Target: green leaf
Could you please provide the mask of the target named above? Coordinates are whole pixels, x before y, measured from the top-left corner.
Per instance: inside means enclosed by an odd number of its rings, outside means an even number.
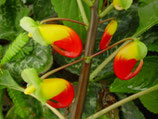
[[[42,109],[43,109],[43,115],[44,119],[58,119],[58,118],[54,113],[53,114],[51,110],[44,106]]]
[[[96,109],[97,98],[99,90],[101,90],[101,86],[97,84],[93,83],[90,83],[87,90],[86,101],[84,106],[85,106],[83,115],[82,116],[83,119],[84,119],[91,115],[95,113]]]
[[[5,70],[1,70],[0,77],[0,86],[3,86],[11,89],[23,91],[23,88],[18,85],[11,76],[9,72]]]
[[[22,118],[30,116],[29,115],[29,109],[26,102],[25,97],[25,95],[21,92],[10,89],[8,89],[8,91],[9,95],[13,102],[15,107],[16,107],[16,113]]]
[[[24,47],[22,52],[18,53],[11,61],[5,64],[5,67],[8,69],[12,76],[18,80],[21,79],[21,73],[24,69],[29,68],[34,68],[36,69],[38,73],[43,73],[45,72],[52,66],[53,58],[52,56],[50,47],[42,46],[41,45],[37,43],[32,40],[30,40],[28,44]]]
[[[29,115],[23,118],[21,118],[19,112],[17,112],[17,109],[15,105],[10,109],[6,115],[5,119],[39,119],[43,118],[43,106],[42,108],[41,103],[32,97],[24,95],[23,96],[25,97],[24,100],[25,101],[27,105],[24,106],[27,106],[23,108],[28,109],[29,113]]]
[[[3,99],[4,89],[0,89],[0,119],[4,119],[3,116],[3,109],[2,111]]]
[[[142,37],[143,38],[141,38],[146,45],[149,51],[156,52],[154,51],[158,52],[158,46],[157,48],[158,44],[158,37],[157,33],[158,35],[157,26],[152,27],[149,31],[148,29],[148,32],[145,32]]]
[[[67,18],[75,20],[82,22],[83,22],[83,21],[80,11],[78,7],[77,1],[75,0],[51,0],[52,3],[56,12],[57,13],[59,18]],[[86,37],[86,31],[84,27],[84,26],[70,22],[62,22],[66,25],[70,27],[77,32],[81,39],[82,39],[83,43],[85,43]],[[84,8],[86,12],[86,14],[88,17],[89,20],[90,18],[90,8],[82,1]]]
[[[151,44],[149,44],[148,48],[150,51],[154,51],[158,52],[158,40],[157,40]]]
[[[121,6],[122,8],[127,10],[132,4],[133,0],[121,0]]]
[[[158,91],[154,91],[154,92],[148,94],[140,97],[140,99],[143,105],[150,111],[154,113],[158,114]]]
[[[148,4],[152,2],[156,1],[158,0],[139,0],[139,2],[146,4]]]
[[[145,119],[144,115],[142,113],[134,103],[135,102],[129,102],[121,106],[121,112],[122,118],[120,119]],[[120,98],[118,99],[121,100],[127,97],[126,95],[117,93],[116,95]]]
[[[0,8],[4,3],[5,5],[6,0],[0,0]]]
[[[4,56],[1,61],[1,63],[2,65],[9,61],[12,57],[16,55],[16,52],[17,54],[26,43],[27,45],[27,43],[29,39],[26,33],[22,33],[20,34],[19,34],[15,40],[14,40],[12,44],[10,44],[10,45]]]
[[[135,93],[146,89],[156,84],[158,84],[158,76],[157,78],[158,71],[157,69],[158,65],[157,60],[158,62],[158,56],[154,56],[152,57],[148,57],[144,59],[144,64],[141,70],[138,74],[138,75],[131,79],[127,80],[114,79],[114,81],[111,86],[110,89],[111,92],[115,92],[128,93]]]
[[[158,23],[158,11],[157,13],[158,9],[158,1],[153,1],[155,2],[151,2],[151,3],[141,7],[139,7],[138,12],[140,21],[139,19],[139,26],[135,35],[136,36],[140,35],[149,29],[153,26]]]
[[[28,15],[29,11],[26,7],[25,9],[25,7],[21,1],[22,0],[6,0],[8,1],[4,3],[4,4],[0,6],[0,22],[1,20],[0,25],[0,39],[13,40],[14,40],[18,33],[20,33],[22,30],[20,26],[19,25],[19,20],[24,16]]]
[[[55,15],[55,12],[50,0],[35,0],[33,4],[33,9],[34,17],[33,18],[37,20],[42,20],[47,18],[52,17]]]

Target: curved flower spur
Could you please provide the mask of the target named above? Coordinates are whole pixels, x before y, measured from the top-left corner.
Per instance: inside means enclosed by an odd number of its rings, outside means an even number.
[[[40,24],[39,22],[35,22],[32,18],[28,17],[23,17],[20,22],[20,26],[25,30],[29,32],[29,36],[33,37],[33,39],[42,45],[50,45],[60,54],[67,57],[74,58],[78,57],[81,53],[83,48],[82,42],[80,38],[76,32],[70,28],[66,26],[62,25],[52,24]]]
[[[127,44],[126,46],[122,47],[116,55],[114,61],[114,71],[117,77],[122,80],[126,80],[130,79],[138,74],[141,69],[143,65],[143,59],[147,54],[147,48],[144,43],[143,43],[137,39]],[[140,61],[136,69],[134,71],[135,64],[136,66],[137,61]],[[131,71],[134,70],[133,72]]]
[[[100,46],[100,50],[102,50],[108,47],[112,38],[112,37],[116,31],[118,25],[116,20],[112,20],[107,26],[105,29],[101,40],[100,43],[99,48]]]
[[[22,78],[23,78],[26,83],[27,81],[27,87],[24,91],[25,94],[34,94],[36,98],[40,101],[44,103],[48,103],[50,105],[55,108],[63,108],[67,107],[72,103],[74,96],[74,90],[72,85],[67,80],[59,78],[55,78],[45,79],[43,80],[39,78],[37,73],[35,69],[31,68],[29,69],[25,69],[22,73]]]

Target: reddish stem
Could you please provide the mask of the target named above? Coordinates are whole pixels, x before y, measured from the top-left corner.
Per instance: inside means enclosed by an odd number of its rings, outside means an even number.
[[[86,60],[86,58],[84,57],[81,58],[75,61],[70,63],[57,68],[52,70],[48,72],[42,76],[40,77],[43,79],[44,79],[58,71],[59,71],[68,67],[75,64],[80,62],[81,61]],[[134,40],[131,38],[128,38],[124,39],[120,41],[119,41],[116,43],[98,52],[88,57],[90,58],[90,59],[95,57],[101,54],[114,47],[124,42],[130,40]]]
[[[64,18],[48,18],[50,19],[43,20],[39,23],[43,24],[48,22],[59,21],[67,21],[76,23],[81,25],[86,26],[86,24],[82,23],[82,22],[70,19]]]
[[[83,62],[83,63],[80,76],[79,81],[79,86],[77,94],[74,105],[73,106],[71,117],[71,119],[81,119],[82,117],[83,110],[84,106],[85,100],[87,89],[89,78],[90,71],[91,67],[91,60],[89,63]],[[88,32],[87,37],[85,48],[85,52],[84,57],[88,57],[92,55],[94,50],[94,46],[97,32],[98,18],[98,12],[97,14],[98,6],[98,0],[96,0],[93,7],[91,7],[91,19],[89,28]]]

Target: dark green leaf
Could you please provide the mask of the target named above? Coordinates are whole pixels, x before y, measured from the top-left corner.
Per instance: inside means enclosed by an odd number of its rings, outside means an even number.
[[[101,90],[101,86],[98,85],[94,83],[90,83],[87,90],[86,101],[84,106],[85,106],[83,115],[82,116],[83,119],[84,119],[89,116],[95,113],[96,109],[97,97],[99,90]]]
[[[11,89],[23,91],[23,87],[22,89],[14,80],[11,76],[9,72],[5,70],[1,70],[0,75],[0,86],[3,86]]]
[[[28,15],[29,11],[26,7],[25,9],[25,7],[21,1],[22,0],[6,0],[8,1],[4,3],[6,4],[1,5],[0,8],[0,22],[1,20],[0,25],[0,39],[13,40],[14,40],[18,33],[22,31],[22,29],[19,25],[19,20],[24,16]]]
[[[142,39],[141,37],[142,40],[146,45],[149,51],[154,51],[158,52],[158,27],[156,26],[153,27],[149,30],[143,34]]]
[[[78,21],[83,22],[83,21],[80,11],[78,7],[77,1],[75,0],[51,0],[52,3],[56,12],[58,15],[58,17],[62,18],[66,18],[73,19]],[[86,31],[84,27],[84,26],[70,22],[62,22],[66,25],[70,27],[78,33],[78,34],[81,38],[84,43],[85,43],[86,37]],[[86,12],[86,14],[88,17],[89,20],[90,16],[90,9],[83,1],[84,8]]]
[[[24,69],[29,68],[34,68],[36,69],[38,73],[43,73],[49,69],[51,67],[53,59],[52,56],[50,47],[42,46],[32,40],[30,40],[30,42],[24,47],[22,51],[17,54],[12,60],[13,61],[11,61],[5,65],[6,67],[10,72],[13,77],[17,79],[20,79],[21,75],[21,73]]]
[[[153,26],[158,23],[158,11],[157,13],[158,9],[158,1],[153,1],[155,2],[151,2],[151,3],[141,7],[139,7],[138,12],[140,21],[139,19],[139,26],[136,33],[136,37],[138,35],[140,35],[149,29]]]
[[[154,113],[157,113],[158,115],[158,91],[156,91],[151,93],[150,93],[141,97],[140,98],[141,101],[144,106],[150,111]]]
[[[121,112],[122,118],[120,119],[145,119],[144,115],[140,112],[138,108],[134,103],[135,102],[129,102],[121,106]],[[115,94],[119,97],[119,100],[126,98],[127,96],[123,94],[117,94],[119,93]]]
[[[29,113],[29,115],[23,118],[21,118],[19,113],[17,111],[18,108],[16,108],[15,104],[8,112],[6,116],[6,119],[42,119],[43,117],[43,111],[42,113],[43,108],[40,102],[33,98],[29,96],[23,95],[25,97],[24,101],[25,101],[27,105],[25,105],[25,109],[28,109]]]
[[[148,57],[144,59],[144,64],[141,70],[138,74],[138,75],[131,79],[127,80],[114,79],[114,81],[110,88],[110,91],[113,92],[130,93],[135,93],[146,89],[156,84],[158,84],[158,76],[157,78],[158,71],[157,69],[158,65],[157,60],[158,62],[158,57],[156,56],[152,56],[154,57]]]
[[[33,6],[34,19],[37,20],[41,20],[45,19],[49,17],[53,17],[55,13],[53,6],[51,5],[51,1],[49,0],[35,0]]]

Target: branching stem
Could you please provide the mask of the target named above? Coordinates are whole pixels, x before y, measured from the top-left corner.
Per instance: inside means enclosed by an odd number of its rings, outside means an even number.
[[[95,119],[112,110],[124,104],[133,100],[142,96],[146,94],[148,94],[154,91],[158,90],[158,85],[156,85],[152,87],[145,90],[132,95],[126,98],[119,101],[104,109],[88,117],[87,119]]]
[[[75,61],[68,64],[62,66],[58,68],[52,70],[46,73],[42,76],[40,77],[43,79],[44,79],[58,71],[59,71],[70,66],[80,62],[84,60],[86,60],[86,58],[82,57],[84,58],[81,58]],[[105,49],[101,50],[101,51],[94,54],[88,57],[91,59],[99,55],[112,48],[128,40],[131,40],[133,38],[127,38],[122,40],[121,40],[114,44],[110,46]]]
[[[115,18],[114,17],[101,21],[99,21],[98,24],[100,24],[113,20],[115,20]]]
[[[48,19],[43,20],[39,23],[42,24],[47,23],[55,21],[67,21],[79,24],[85,26],[87,25],[83,23],[82,22],[70,19],[64,18],[50,18]]]

